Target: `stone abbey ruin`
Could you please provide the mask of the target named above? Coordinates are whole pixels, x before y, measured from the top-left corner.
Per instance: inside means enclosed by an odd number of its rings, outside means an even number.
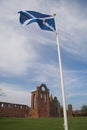
[[[33,117],[37,118],[42,117],[59,117],[63,116],[63,111],[59,101],[58,100],[56,96],[54,97],[51,96],[53,95],[50,96],[49,90],[45,84],[41,84],[40,86],[36,87],[36,90],[32,92],[31,93],[31,107],[27,106],[28,105],[17,104],[2,102],[0,102],[0,117]],[[69,117],[71,117],[77,115],[77,113],[73,112],[72,109],[72,105],[69,104],[68,106],[68,110],[67,113]]]
[[[61,109],[59,101],[58,102],[57,97],[54,97],[53,99],[52,94],[50,97],[49,90],[45,84],[41,84],[40,86],[36,87],[36,90],[32,92],[31,93],[31,107],[27,106],[28,105],[17,104],[2,102],[0,102],[0,117],[51,117],[49,116],[57,117],[61,116]]]

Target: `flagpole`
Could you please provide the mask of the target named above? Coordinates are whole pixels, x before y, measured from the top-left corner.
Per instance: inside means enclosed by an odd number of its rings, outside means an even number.
[[[60,48],[58,35],[57,26],[56,18],[56,14],[54,14],[55,23],[56,29],[56,36],[57,46],[58,58],[59,64],[60,78],[61,82],[62,96],[63,107],[64,121],[64,129],[67,130],[68,130],[68,123],[67,118],[66,105],[65,97],[64,86],[64,81],[63,76],[62,65],[60,52]]]

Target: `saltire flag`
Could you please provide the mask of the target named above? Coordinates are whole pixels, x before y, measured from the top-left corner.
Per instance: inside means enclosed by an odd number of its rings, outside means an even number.
[[[55,27],[55,21],[53,16],[51,15],[43,14],[38,12],[32,11],[21,11],[17,12],[20,13],[20,18],[19,19],[21,24],[28,25],[34,22],[36,22],[42,30],[55,31],[56,30]]]

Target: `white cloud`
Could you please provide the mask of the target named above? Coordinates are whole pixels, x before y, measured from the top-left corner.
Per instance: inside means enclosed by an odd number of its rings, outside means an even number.
[[[0,12],[1,17],[2,19],[1,18],[0,28],[1,32],[2,32],[0,36],[0,61],[1,59],[0,65],[0,69],[3,74],[6,73],[19,75],[25,73],[28,67],[29,67],[29,63],[31,63],[37,59],[38,57],[32,45],[30,44],[31,45],[26,44],[28,43],[28,38],[27,38],[25,33],[23,32],[22,28],[18,22],[18,15],[16,11],[14,14],[13,10],[11,13],[12,8],[11,7],[11,11],[9,5],[6,4],[5,7],[6,5],[6,9],[5,11],[2,7],[2,12]],[[14,22],[15,21],[17,22]]]
[[[0,87],[3,91],[5,96],[0,96],[0,101],[14,103],[21,104],[25,104],[29,106],[31,105],[31,92],[20,88],[20,86],[18,86],[11,84],[6,84],[2,83],[1,85],[0,83]]]
[[[87,61],[86,56],[87,58],[87,52],[86,54],[87,46],[86,42],[87,40],[86,34],[87,32],[87,18],[83,16],[86,15],[81,13],[83,12],[78,12],[78,8],[72,9],[74,7],[71,7],[71,9],[67,8],[67,5],[65,8],[65,4],[61,9],[61,6],[57,15],[58,27],[59,34],[60,44],[62,48],[64,48],[65,51],[70,53],[71,54],[72,54],[76,57],[74,58],[79,58],[81,60]],[[74,13],[71,13],[72,12]]]
[[[26,43],[26,37],[22,34],[21,33],[19,37],[19,35],[17,31],[17,30],[12,29],[8,29],[6,32],[5,29],[1,32],[5,32],[3,37],[1,33],[2,38],[0,40],[1,41],[0,44],[0,60],[1,60],[0,64],[0,68],[2,72],[6,72],[4,71],[14,74],[21,74],[25,72],[29,66],[28,67],[28,62],[32,63],[36,58],[37,60],[37,55],[31,45],[29,47]],[[6,28],[6,26],[3,27]]]

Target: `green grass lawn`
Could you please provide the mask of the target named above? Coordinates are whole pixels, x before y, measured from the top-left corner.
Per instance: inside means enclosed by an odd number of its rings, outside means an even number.
[[[63,118],[40,118],[36,119],[30,118],[0,118],[0,130],[64,130],[63,125]],[[68,120],[69,126],[69,130],[87,130],[87,117],[76,117],[74,118],[69,118]]]

